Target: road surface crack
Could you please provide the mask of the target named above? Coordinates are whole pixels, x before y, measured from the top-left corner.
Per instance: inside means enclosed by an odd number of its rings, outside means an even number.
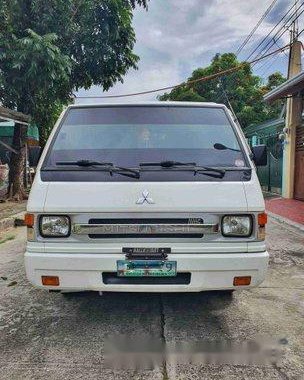
[[[282,379],[287,380],[289,380],[289,376],[287,376],[277,364],[273,364],[274,369],[279,373],[282,378]]]
[[[161,331],[161,338],[163,345],[163,353],[162,370],[163,380],[167,380],[169,379],[167,371],[167,366],[166,357],[165,352],[166,354],[166,347],[165,328],[165,324],[166,324],[164,311],[163,296],[164,295],[160,295],[160,303],[159,301],[160,307],[159,306],[160,311]]]

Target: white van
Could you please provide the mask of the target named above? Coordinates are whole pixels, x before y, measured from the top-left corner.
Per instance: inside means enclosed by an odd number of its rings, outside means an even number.
[[[268,263],[268,254],[265,247],[265,227],[267,220],[263,197],[254,165],[267,164],[266,146],[257,146],[251,152],[240,128],[225,105],[208,103],[158,102],[141,104],[75,105],[68,107],[59,120],[52,133],[40,159],[29,199],[26,220],[28,235],[25,262],[28,279],[36,287],[64,292],[82,291],[181,292],[197,292],[211,290],[230,291],[258,286],[264,280]]]

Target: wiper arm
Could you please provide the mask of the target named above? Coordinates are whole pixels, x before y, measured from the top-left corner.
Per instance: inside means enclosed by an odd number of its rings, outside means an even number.
[[[140,178],[140,174],[139,170],[117,166],[110,162],[105,162],[86,160],[77,160],[79,161],[56,162],[56,165],[65,166],[78,166],[83,167],[102,166],[101,170],[108,171],[112,177],[114,172],[115,173],[132,178],[136,178],[138,179]]]
[[[114,165],[109,167],[105,170],[109,171],[111,176],[115,173],[128,177],[133,178],[139,179],[140,178],[140,174],[139,170],[129,168],[114,166]]]
[[[225,169],[221,169],[207,166],[198,166],[194,168],[195,173],[194,174],[194,175],[207,172],[212,172],[217,173],[217,176],[214,178],[220,177],[218,178],[223,178],[225,175],[226,171]]]
[[[224,170],[213,168],[204,167],[194,168],[194,175],[201,174],[202,174],[206,175],[210,177],[222,179],[225,175],[225,170]]]
[[[196,166],[196,163],[194,162],[186,162],[172,161],[168,160],[166,161],[154,162],[150,162],[140,163],[139,166],[142,167],[155,166],[159,166],[165,168],[169,168],[179,166]]]
[[[199,174],[203,174],[208,175],[215,178],[222,178],[224,177],[226,172],[243,172],[245,176],[246,175],[250,175],[252,170],[252,168],[248,167],[229,167],[221,169],[209,167],[197,167],[194,175]],[[214,172],[218,174],[209,173],[209,171]]]

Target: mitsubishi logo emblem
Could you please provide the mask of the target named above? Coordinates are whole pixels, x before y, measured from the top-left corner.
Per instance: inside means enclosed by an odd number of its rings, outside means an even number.
[[[145,202],[149,204],[153,204],[155,203],[153,199],[150,197],[149,196],[149,192],[146,190],[145,189],[142,193],[142,197],[139,198],[136,202],[136,204],[144,204]]]

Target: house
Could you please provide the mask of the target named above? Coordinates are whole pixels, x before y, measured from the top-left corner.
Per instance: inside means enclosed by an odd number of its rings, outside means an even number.
[[[19,154],[19,147],[13,147],[12,144],[15,122],[26,126],[29,130],[30,135],[27,143],[31,144],[34,137],[35,142],[37,138],[38,127],[33,127],[32,132],[29,126],[30,122],[30,116],[4,107],[0,104],[0,173],[0,200],[5,198],[8,190],[9,182],[9,166],[10,158],[12,153]],[[27,184],[27,179],[31,175],[24,175],[25,184]],[[25,162],[24,173],[28,173],[27,168],[27,162]]]
[[[3,163],[8,163],[11,152],[9,148],[12,144],[12,142],[14,131],[15,121],[5,121],[0,123],[0,142],[5,143],[3,144],[0,143],[0,161]],[[27,131],[27,146],[39,146],[39,131],[37,125],[29,125]]]
[[[278,99],[287,98],[287,109],[284,127],[283,126],[281,137],[283,144],[283,163],[282,186],[282,197],[290,199],[295,199],[304,201],[304,134],[303,111],[304,81],[304,72],[300,72],[292,77],[276,88],[265,95],[263,99],[267,102],[272,102]]]

